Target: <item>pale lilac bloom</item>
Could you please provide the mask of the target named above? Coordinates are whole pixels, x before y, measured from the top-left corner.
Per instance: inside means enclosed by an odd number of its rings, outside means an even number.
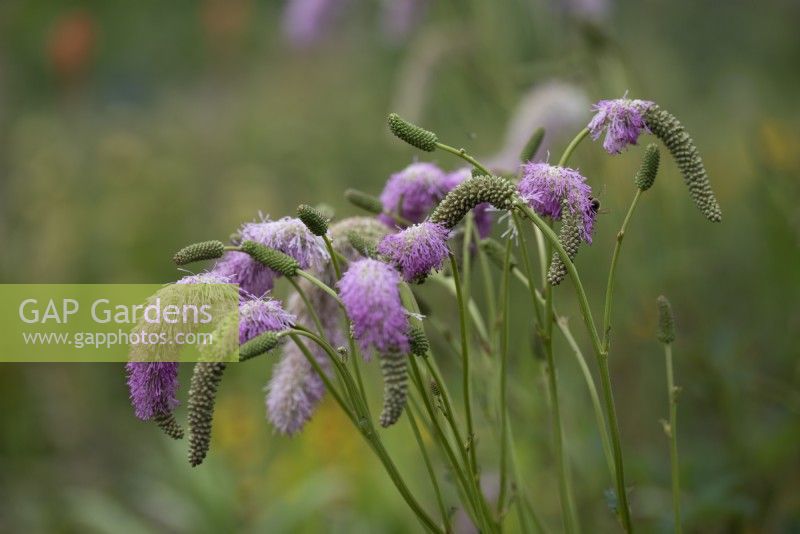
[[[566,199],[569,208],[583,215],[582,237],[587,243],[591,243],[596,211],[592,208],[591,188],[581,174],[574,169],[555,166],[544,163],[527,163],[522,166],[522,178],[517,187],[521,196],[537,214],[560,221],[562,214],[562,200]]]
[[[239,344],[244,343],[267,331],[281,331],[293,326],[296,320],[295,316],[285,311],[278,300],[266,297],[257,298],[252,296],[242,301],[239,306]]]
[[[492,216],[492,206],[488,203],[480,203],[472,210],[475,226],[481,239],[488,237],[491,233],[492,225],[493,221]],[[472,178],[472,172],[470,168],[466,167],[448,174],[445,179],[445,187],[448,192],[464,181]]]
[[[440,269],[449,252],[447,241],[449,230],[441,225],[425,221],[407,228],[395,234],[386,235],[378,246],[378,252],[384,256],[400,271],[407,282],[418,282],[423,280],[434,270]]]
[[[134,408],[136,417],[143,420],[148,420],[160,414],[166,414],[172,412],[179,403],[176,397],[178,386],[178,362],[128,362],[125,367],[128,376],[127,383],[129,388],[131,401]]]
[[[365,358],[370,359],[372,347],[381,353],[409,352],[408,321],[406,312],[402,305],[399,292],[400,274],[390,266],[375,259],[363,259],[352,263],[338,284],[341,298],[352,324],[353,335],[359,343]]]
[[[428,6],[429,0],[383,0],[382,4],[381,19],[381,26],[384,34],[390,41],[399,41],[407,36],[417,24],[419,22]]]
[[[314,44],[326,36],[338,15],[348,0],[288,0],[284,11],[282,25],[283,31],[291,44],[297,47],[307,47]]]
[[[301,220],[297,218],[285,217],[274,221],[266,220],[244,224],[239,231],[242,240],[251,240],[267,247],[278,250],[294,258],[302,269],[311,269],[319,272],[327,265],[329,258],[323,238],[312,234]],[[246,253],[230,251],[214,266],[214,272],[230,277],[233,283],[238,283],[243,292],[257,296],[261,296],[271,289],[278,274],[254,260]]]
[[[421,222],[429,212],[446,194],[445,181],[446,173],[433,163],[416,162],[408,166],[400,172],[392,174],[385,186],[380,198],[385,211],[399,214],[412,223]],[[392,217],[385,215],[379,215],[380,219],[389,226],[393,228],[398,225]]]
[[[591,107],[596,113],[589,123],[588,128],[593,139],[597,140],[605,130],[606,135],[603,144],[604,149],[611,154],[618,154],[627,146],[631,144],[635,145],[641,132],[650,132],[642,115],[655,103],[648,101],[623,98],[612,100],[602,100]]]

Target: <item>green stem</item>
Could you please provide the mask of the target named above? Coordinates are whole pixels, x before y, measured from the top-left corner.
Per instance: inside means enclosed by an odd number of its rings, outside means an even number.
[[[466,315],[466,307],[457,264],[455,257],[451,252],[450,261],[455,285],[459,316],[460,335],[461,339],[462,367],[462,378],[463,400],[467,425],[467,439],[469,443],[470,465],[470,470],[473,477],[477,479],[474,427],[473,423],[471,403],[470,375],[469,342]]]
[[[507,483],[507,452],[508,444],[507,440],[508,434],[507,430],[508,422],[507,399],[507,366],[509,343],[510,319],[510,270],[511,240],[507,240],[506,244],[502,284],[502,325],[500,349],[500,416],[501,420],[500,429],[501,436],[500,451],[500,485],[497,503],[497,515],[501,515],[504,509]]]
[[[297,275],[304,278],[335,299],[337,303],[341,306],[343,306],[343,304],[337,293],[331,288],[323,282],[308,272],[301,269],[297,269]]]
[[[436,144],[437,148],[438,148],[451,153],[463,159],[469,163],[474,167],[478,169],[486,175],[491,175],[492,173],[484,166],[473,157],[467,153],[464,148],[457,149],[448,145],[438,142]]]
[[[642,192],[638,187],[616,238],[616,242],[612,257],[606,288],[603,324],[604,342],[604,349],[607,353],[610,347],[611,319],[613,289],[618,260],[620,253],[622,244],[628,225]]]
[[[561,258],[571,278],[578,297],[582,317],[589,333],[600,370],[606,415],[612,440],[612,446],[614,454],[616,485],[620,507],[619,513],[623,525],[627,532],[632,532],[632,526],[627,496],[625,489],[624,470],[619,430],[607,362],[608,354],[604,350],[599,337],[582,283],[575,267],[552,229],[534,212],[526,205],[519,203],[515,207],[536,225],[555,249]]]
[[[580,143],[589,133],[588,128],[585,128],[576,135],[567,147],[561,157],[558,163],[558,167],[564,167],[568,161],[570,157],[576,148]]]
[[[680,505],[680,472],[678,455],[677,436],[677,398],[678,388],[675,386],[674,379],[672,353],[672,348],[671,344],[664,344],[666,367],[669,405],[669,426],[667,434],[670,442],[671,477],[672,487],[674,522],[674,529],[677,534],[682,532]]]
[[[439,486],[431,461],[424,443],[415,418],[411,409],[409,407],[406,412],[408,420],[422,455],[434,492],[437,503],[442,519],[442,524],[445,525],[445,529],[448,533],[450,531],[448,515],[442,498]]]

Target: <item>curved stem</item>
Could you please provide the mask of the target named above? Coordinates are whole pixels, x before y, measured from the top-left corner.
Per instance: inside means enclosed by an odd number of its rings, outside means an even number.
[[[578,298],[582,316],[591,338],[593,348],[599,365],[605,406],[613,447],[616,478],[616,486],[620,507],[619,514],[624,527],[627,532],[632,532],[632,527],[624,477],[624,470],[619,430],[608,368],[608,354],[604,350],[599,337],[582,283],[575,267],[552,229],[534,212],[526,205],[517,203],[516,207],[538,227],[560,256],[573,282]]]
[[[585,128],[576,135],[567,147],[561,157],[558,163],[558,166],[561,167],[565,166],[573,152],[580,143],[589,133],[588,128]]]
[[[343,306],[343,304],[337,293],[331,288],[323,282],[308,272],[301,269],[297,269],[297,275],[307,280],[325,292],[337,301],[340,306]]]
[[[605,296],[605,301],[603,323],[604,345],[604,350],[608,352],[610,344],[611,322],[611,315],[614,281],[619,255],[627,227],[641,195],[642,191],[637,188],[635,195],[632,201],[616,238],[616,242],[612,257],[611,264],[609,271]]]
[[[466,307],[463,293],[463,289],[455,256],[451,252],[450,257],[450,261],[455,284],[458,307],[461,343],[462,363],[462,378],[463,400],[467,425],[467,439],[469,443],[470,465],[470,470],[474,478],[477,478],[476,469],[476,458],[474,429],[471,404],[470,371],[469,348],[469,344],[466,315]]]
[[[482,172],[487,175],[493,174],[484,166],[473,157],[466,152],[464,148],[457,149],[448,145],[438,142],[436,144],[437,148],[438,148],[451,153],[463,159]]]
[[[406,411],[407,417],[420,450],[433,488],[437,504],[442,518],[442,522],[446,531],[450,532],[448,515],[442,498],[438,482],[429,456],[414,416],[410,407]]]
[[[508,423],[507,398],[507,365],[509,344],[510,316],[510,270],[511,240],[506,241],[502,285],[501,302],[502,324],[500,348],[500,402],[500,431],[501,435],[500,452],[500,485],[497,503],[497,513],[499,517],[504,510],[506,493],[508,433],[507,429]]]

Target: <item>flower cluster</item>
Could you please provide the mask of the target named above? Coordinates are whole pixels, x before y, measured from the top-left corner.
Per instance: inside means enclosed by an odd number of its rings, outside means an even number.
[[[400,271],[407,282],[416,282],[424,280],[431,271],[440,268],[448,254],[447,240],[450,231],[442,225],[430,222],[424,222],[412,226],[398,233],[385,236],[378,246],[377,251],[383,255]]]
[[[589,132],[594,140],[598,139],[605,130],[606,134],[603,144],[604,149],[611,154],[618,154],[627,146],[631,144],[636,145],[640,133],[649,131],[643,115],[655,103],[648,101],[623,98],[611,100],[601,100],[591,108],[596,113],[588,125]]]
[[[522,166],[522,178],[518,185],[519,194],[539,215],[546,216],[558,221],[562,218],[562,201],[566,201],[565,206],[582,217],[581,237],[587,242],[591,244],[596,212],[592,204],[591,187],[586,183],[586,179],[577,171],[573,169],[555,166],[544,163],[527,163]]]

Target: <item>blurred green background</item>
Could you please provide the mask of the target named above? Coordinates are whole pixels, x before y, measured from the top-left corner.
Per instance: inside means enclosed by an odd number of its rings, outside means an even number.
[[[223,237],[260,212],[279,218],[301,202],[331,204],[340,217],[356,213],[341,197],[346,186],[379,193],[387,176],[421,155],[386,134],[385,115],[393,109],[437,131],[442,139],[496,162],[516,156],[515,140],[545,122],[553,160],[590,117],[589,103],[624,94],[656,101],[679,117],[696,139],[725,213],[723,224],[707,224],[691,203],[676,168],[668,159],[653,189],[645,195],[625,242],[619,273],[612,367],[636,522],[644,533],[670,531],[669,456],[659,420],[667,415],[662,351],[654,338],[657,294],[671,298],[680,328],[675,353],[686,526],[690,532],[800,532],[800,140],[798,3],[792,0],[709,2],[643,0],[321,1],[331,13],[307,11],[293,27],[283,1],[217,0],[162,2],[4,0],[0,7],[0,271],[3,283],[162,283],[180,276],[168,258],[188,242]],[[189,469],[183,447],[133,417],[120,365],[3,365],[0,371],[0,530],[11,532],[315,532],[397,532],[420,529],[368,449],[328,398],[304,433],[292,439],[276,436],[264,419],[263,388],[274,360],[265,359],[228,373],[221,390],[211,455],[202,467]],[[541,366],[532,356],[524,301],[515,310],[511,406],[517,434],[515,445],[535,508],[551,528],[561,528]],[[584,384],[566,344],[557,341],[568,447],[582,521],[587,531],[614,531],[614,522],[602,495],[609,481]],[[577,258],[598,315],[613,240],[631,197],[640,148],[612,158],[587,141],[571,161],[587,175],[603,207],[594,243]],[[432,496],[407,422],[383,432],[419,499],[433,510]],[[480,457],[488,480],[498,461],[491,427],[483,418],[478,430]],[[581,331],[573,293],[567,285],[557,291],[561,309]],[[447,296],[427,289],[433,309],[447,315],[452,308]],[[373,400],[379,403],[380,379],[374,364],[368,375]],[[453,356],[439,350],[440,364],[456,384]],[[436,152],[431,159],[450,169],[460,164]]]

